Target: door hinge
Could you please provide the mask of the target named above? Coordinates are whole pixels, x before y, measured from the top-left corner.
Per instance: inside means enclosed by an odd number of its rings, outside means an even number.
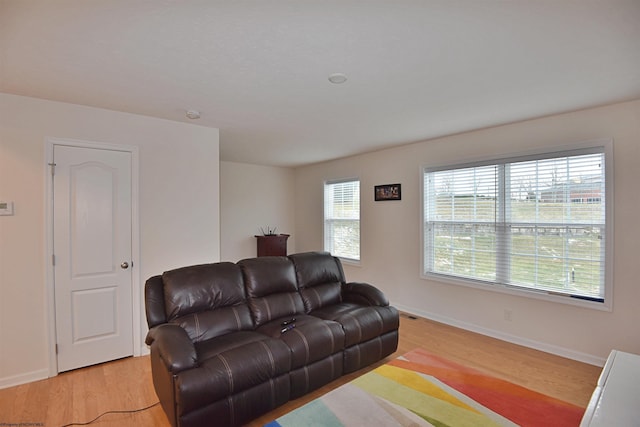
[[[56,342],[55,347],[55,352],[57,356],[58,353],[58,345]]]
[[[55,163],[51,162],[53,163],[48,163],[48,164],[51,168],[51,175],[53,176],[55,175],[55,171],[56,163]]]
[[[56,258],[55,254],[52,254],[52,265],[55,266],[56,264]]]

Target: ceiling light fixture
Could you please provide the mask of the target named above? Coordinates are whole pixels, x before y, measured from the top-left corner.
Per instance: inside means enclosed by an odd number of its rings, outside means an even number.
[[[328,79],[331,83],[336,84],[341,84],[347,81],[347,77],[345,74],[341,73],[334,73],[330,75],[329,75]]]
[[[187,110],[186,113],[186,117],[192,120],[199,119],[201,116],[200,112],[196,110]]]

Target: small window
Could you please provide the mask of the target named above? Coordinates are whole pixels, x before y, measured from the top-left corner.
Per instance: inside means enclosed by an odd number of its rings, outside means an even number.
[[[325,182],[324,193],[324,249],[336,256],[348,260],[360,261],[360,183],[358,179],[348,179],[350,180],[331,181]]]
[[[424,173],[424,274],[455,278],[472,284],[540,292],[549,295],[564,296],[588,301],[604,303],[606,293],[607,243],[610,238],[608,223],[610,215],[605,202],[609,194],[605,171],[605,147],[592,147],[578,150],[440,168],[425,168]]]

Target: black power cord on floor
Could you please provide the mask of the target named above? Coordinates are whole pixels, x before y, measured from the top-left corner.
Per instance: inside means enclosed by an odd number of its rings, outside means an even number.
[[[87,422],[77,422],[66,424],[60,427],[79,426],[83,426],[88,425],[93,423],[102,417],[109,414],[129,414],[141,412],[149,409],[157,405],[161,402],[158,402],[143,408],[131,410],[118,410],[108,411],[101,414],[92,420]]]

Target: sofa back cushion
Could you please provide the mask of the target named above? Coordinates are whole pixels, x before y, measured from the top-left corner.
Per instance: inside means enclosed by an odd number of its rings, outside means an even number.
[[[342,266],[338,258],[333,257],[327,252],[308,252],[304,253],[294,254],[289,256],[295,266],[296,276],[300,293],[307,313],[323,307],[341,302],[341,287],[345,280]]]
[[[294,267],[291,261],[285,257],[260,257],[242,260],[238,263],[242,268],[248,300],[248,304],[256,326],[259,326],[272,320],[304,313],[304,307],[297,287]]]
[[[165,272],[162,276],[164,288],[164,302],[167,321],[179,324],[187,331],[192,341],[197,342],[236,331],[253,329],[253,324],[246,301],[246,296],[241,269],[235,264],[228,262],[215,263],[185,267]]]
[[[148,327],[150,328],[167,322],[164,298],[164,286],[161,275],[157,275],[148,279],[145,283],[145,309]]]

